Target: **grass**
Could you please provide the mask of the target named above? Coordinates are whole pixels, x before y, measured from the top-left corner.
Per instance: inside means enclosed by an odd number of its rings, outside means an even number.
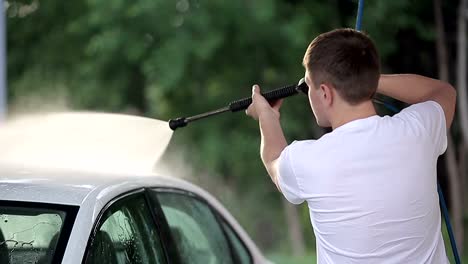
[[[282,254],[276,253],[274,254],[269,254],[268,253],[267,258],[275,264],[315,264],[317,263],[316,256],[315,254],[310,254],[302,256],[297,256],[297,257],[286,254]],[[447,251],[447,254],[451,263],[455,263],[452,256],[451,252]],[[462,257],[461,258],[461,263],[468,263],[468,256],[464,256]]]
[[[313,264],[317,263],[316,256],[315,254],[309,254],[302,256],[292,256],[287,254],[283,254],[275,253],[276,254],[271,254],[267,255],[267,258],[271,261],[276,264]]]

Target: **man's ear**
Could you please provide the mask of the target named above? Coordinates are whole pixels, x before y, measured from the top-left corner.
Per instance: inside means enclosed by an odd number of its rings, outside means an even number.
[[[321,95],[323,103],[327,106],[331,106],[333,104],[334,98],[334,92],[330,84],[324,83],[320,85]]]

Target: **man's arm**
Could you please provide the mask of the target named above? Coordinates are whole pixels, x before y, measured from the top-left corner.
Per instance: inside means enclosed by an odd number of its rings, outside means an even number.
[[[447,129],[449,129],[453,120],[455,110],[456,98],[456,90],[448,83],[438,80],[418,75],[408,74],[398,74],[396,75],[381,75],[380,78],[377,92],[387,96],[389,96],[409,104],[419,103],[432,100],[438,103],[444,111]]]
[[[279,118],[266,113],[259,116],[259,123],[261,135],[261,141],[260,152],[261,158],[272,180],[281,192],[278,182],[278,159],[281,153],[287,145],[287,143],[280,125]]]
[[[281,192],[278,182],[278,160],[282,151],[286,148],[287,143],[282,130],[279,119],[280,117],[279,111],[282,101],[280,100],[271,105],[260,93],[260,88],[256,84],[253,88],[252,103],[246,111],[247,115],[248,115],[259,121],[261,136],[260,156],[271,179]]]

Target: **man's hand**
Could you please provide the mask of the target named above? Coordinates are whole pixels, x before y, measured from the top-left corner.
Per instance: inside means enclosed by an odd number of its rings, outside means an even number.
[[[279,120],[280,114],[279,110],[282,104],[282,99],[276,101],[270,104],[261,94],[259,85],[254,85],[252,89],[252,103],[246,111],[246,114],[250,116],[255,120],[259,120],[260,116],[271,117],[275,118]]]

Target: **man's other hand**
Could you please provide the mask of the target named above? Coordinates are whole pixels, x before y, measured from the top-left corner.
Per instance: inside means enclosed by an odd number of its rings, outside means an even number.
[[[254,85],[252,89],[252,103],[245,112],[254,119],[257,120],[262,116],[269,118],[274,118],[279,119],[280,115],[279,110],[282,104],[282,99],[269,103],[261,94],[259,85]]]

